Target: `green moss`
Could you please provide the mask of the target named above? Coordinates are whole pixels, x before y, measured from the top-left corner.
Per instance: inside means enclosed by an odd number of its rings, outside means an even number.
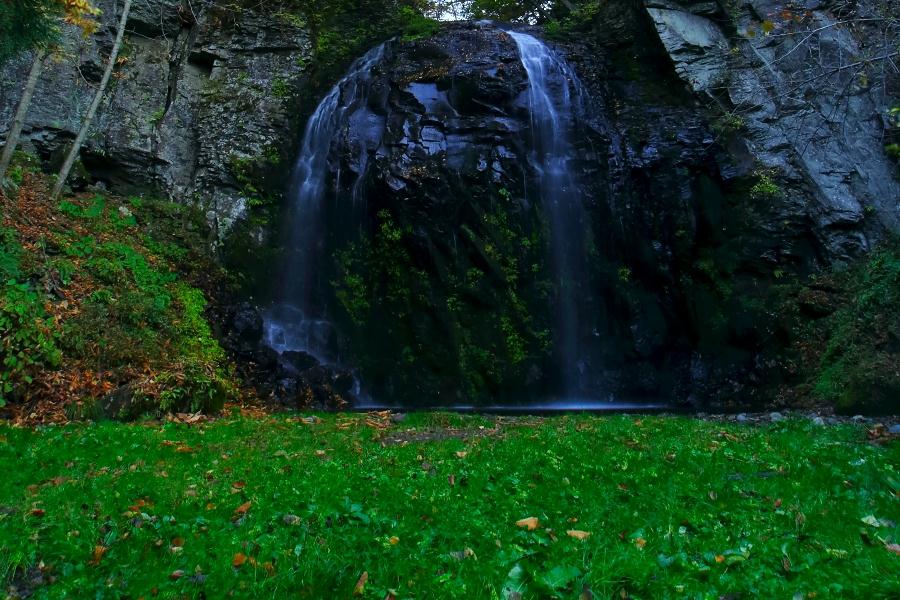
[[[819,398],[833,404],[845,412],[896,412],[900,407],[900,372],[896,369],[900,361],[900,295],[900,243],[895,241],[876,252],[866,262],[851,269],[839,277],[846,296],[840,308],[819,326],[825,334],[826,346],[821,358],[820,369],[814,380],[814,391]]]
[[[271,91],[274,97],[280,99],[288,99],[291,95],[291,90],[287,81],[279,77],[274,79],[272,83]]]
[[[463,236],[457,253],[436,258],[421,247],[411,227],[389,210],[379,210],[373,233],[338,252],[333,289],[350,338],[353,353],[368,381],[384,382],[395,399],[416,403],[423,390],[481,402],[522,386],[529,368],[545,360],[551,350],[545,288],[544,247],[539,226],[510,211],[515,204],[509,192],[498,191],[495,197],[486,202],[491,208],[458,225]]]
[[[753,200],[770,200],[777,199],[783,196],[784,192],[778,185],[774,179],[775,175],[772,171],[758,171],[755,175],[756,181],[750,190],[750,195]]]

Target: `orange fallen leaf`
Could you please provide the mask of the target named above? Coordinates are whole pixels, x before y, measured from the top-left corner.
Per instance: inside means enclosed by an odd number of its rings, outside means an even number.
[[[726,560],[725,559],[724,555],[716,555],[715,558],[715,562],[720,564],[724,562]]]
[[[176,570],[171,573],[169,577],[172,580],[177,580],[184,576],[185,572],[182,570]]]
[[[890,544],[886,544],[885,547],[887,550],[895,554],[900,555],[900,544],[892,543]]]
[[[459,451],[455,453],[458,458],[464,458],[467,456],[468,452],[466,451]]]
[[[243,553],[236,553],[233,558],[232,563],[233,568],[239,568],[246,562],[247,558]]]
[[[30,514],[35,517],[44,517],[46,513],[45,514],[45,510],[38,508],[36,508],[31,510]]]
[[[591,536],[591,532],[584,531],[580,530],[567,530],[567,535],[573,538],[580,540],[584,540]]]
[[[539,520],[535,517],[528,517],[520,520],[516,522],[516,526],[523,528],[525,528],[530,531],[537,529],[539,525]]]
[[[643,549],[646,545],[646,543],[647,543],[645,539],[641,537],[639,537],[635,540],[635,544],[639,549]]]
[[[102,558],[107,551],[108,547],[101,545],[95,545],[92,553],[92,557],[91,564],[95,565],[99,564]]]
[[[235,515],[241,515],[246,514],[252,505],[252,501],[247,501],[239,506],[235,511]]]
[[[353,595],[362,595],[367,581],[369,576],[367,571],[364,571],[359,578],[355,586],[353,591]]]

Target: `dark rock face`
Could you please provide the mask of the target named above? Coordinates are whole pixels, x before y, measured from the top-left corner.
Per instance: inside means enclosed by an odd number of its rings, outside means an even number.
[[[200,203],[220,240],[244,214],[253,195],[245,180],[253,171],[293,146],[294,130],[292,97],[301,84],[311,48],[306,31],[278,18],[247,10],[231,13],[225,9],[167,0],[136,0],[130,14],[120,64],[81,155],[83,183],[101,183],[120,192],[161,194],[181,203]],[[73,31],[64,36],[64,58],[48,61],[40,80],[23,132],[24,149],[35,152],[51,168],[57,168],[68,145],[77,133],[83,116],[92,99],[114,39],[121,3],[103,0],[95,4],[103,11],[100,31],[86,40]],[[0,69],[0,138],[5,136],[32,58],[23,55]]]
[[[828,2],[806,2],[803,26],[820,31],[808,37],[782,35],[800,26],[782,18],[783,3],[766,0],[743,1],[729,14],[711,3],[644,1],[646,13],[681,79],[700,97],[715,97],[740,116],[740,130],[733,141],[737,152],[753,162],[746,167],[771,171],[794,202],[784,206],[791,215],[805,215],[827,260],[844,260],[864,252],[885,232],[900,229],[900,186],[895,165],[883,150],[885,124],[892,104],[890,89],[896,89],[897,74],[890,68],[882,81],[877,73],[860,78],[859,71],[841,66],[853,62],[846,57],[883,55],[882,39],[868,38],[864,29],[855,35],[839,23],[849,18],[878,20],[877,6],[840,7]],[[783,20],[775,36],[764,35],[764,20]],[[840,10],[853,10],[856,14],[839,16]]]
[[[390,45],[365,101],[355,108],[332,148],[330,195],[323,224],[334,265],[323,265],[323,279],[333,284],[333,293],[320,302],[330,307],[343,335],[346,362],[357,365],[376,399],[407,404],[446,405],[463,402],[521,401],[559,394],[562,367],[554,336],[554,315],[560,292],[551,272],[549,229],[532,151],[532,124],[525,93],[529,82],[511,37],[496,26],[470,24],[453,26],[429,41]],[[687,397],[699,379],[718,381],[696,350],[705,308],[692,306],[691,287],[682,284],[686,251],[708,236],[722,241],[721,215],[727,193],[724,172],[733,169],[701,117],[680,99],[639,107],[652,115],[649,136],[631,143],[629,125],[613,92],[603,83],[589,86],[568,159],[587,215],[582,251],[591,268],[579,285],[580,303],[589,308],[579,327],[589,349],[576,365],[586,390],[630,399]],[[600,76],[607,66],[599,59],[584,67]],[[707,216],[702,203],[716,205]],[[718,296],[699,300],[716,305]]]
[[[779,381],[778,355],[787,332],[773,301],[772,288],[785,273],[805,273],[864,251],[880,232],[892,228],[890,206],[880,194],[896,187],[885,159],[861,166],[872,186],[843,186],[836,200],[830,172],[815,172],[799,158],[778,166],[742,137],[717,133],[693,96],[718,83],[726,67],[715,60],[727,37],[700,12],[686,17],[653,11],[622,12],[608,23],[631,31],[630,48],[602,36],[562,48],[586,83],[585,107],[569,160],[577,172],[588,220],[586,254],[592,269],[582,288],[594,313],[580,327],[597,341],[580,366],[594,388],[624,399],[665,399],[696,404],[753,402]],[[509,37],[495,26],[454,25],[430,41],[392,45],[364,107],[357,111],[333,147],[332,178],[334,192],[327,209],[328,244],[337,264],[325,269],[336,294],[323,302],[333,307],[351,364],[359,365],[376,398],[412,404],[448,405],[456,402],[522,400],[556,393],[552,318],[557,291],[548,269],[546,217],[535,193],[536,175],[528,153],[531,124],[521,95],[528,82]],[[852,219],[833,227],[824,215],[837,215],[852,189],[862,195],[852,202],[874,206],[877,220]],[[817,160],[841,161],[837,146]],[[691,64],[679,64],[679,52],[691,47]],[[766,138],[773,151],[797,152]]]

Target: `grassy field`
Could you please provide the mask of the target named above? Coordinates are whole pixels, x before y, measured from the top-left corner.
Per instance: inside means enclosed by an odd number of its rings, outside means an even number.
[[[870,444],[863,426],[818,427],[805,421],[787,421],[759,427],[660,417],[582,417],[500,419],[422,413],[395,424],[386,415],[288,416],[251,419],[237,417],[193,425],[167,423],[74,425],[33,430],[0,427],[0,582],[11,597],[169,598],[173,597],[408,598],[896,598],[900,590],[900,504],[900,443]]]

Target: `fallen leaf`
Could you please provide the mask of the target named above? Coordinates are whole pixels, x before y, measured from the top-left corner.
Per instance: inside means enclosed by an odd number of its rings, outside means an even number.
[[[873,527],[877,528],[886,527],[892,527],[895,525],[890,521],[886,520],[877,518],[873,515],[869,515],[862,518],[861,521],[866,524]]]
[[[232,560],[232,567],[236,569],[241,567],[245,563],[247,559],[246,555],[242,553],[236,553]]]
[[[890,544],[886,544],[885,547],[887,550],[895,554],[900,555],[900,544],[892,543]]]
[[[516,522],[516,526],[523,528],[525,528],[530,531],[537,529],[539,525],[539,520],[535,517],[529,517],[520,520]]]
[[[92,553],[92,557],[91,564],[95,565],[99,564],[102,558],[107,551],[108,547],[101,545],[95,545]]]
[[[591,532],[584,531],[580,530],[567,530],[566,534],[570,537],[580,540],[584,540],[591,536]]]
[[[640,537],[636,538],[634,543],[639,549],[643,549],[646,545],[646,541],[643,537]]]
[[[174,571],[170,574],[169,578],[172,580],[177,580],[184,576],[185,572],[184,571],[179,569],[179,570]]]
[[[400,541],[398,537],[397,536],[393,536],[391,537],[390,537],[389,541],[391,545],[397,545],[399,542]]]
[[[235,515],[241,515],[246,514],[252,505],[252,501],[247,501],[239,506],[235,511]]]
[[[470,548],[466,547],[463,551],[454,551],[449,553],[450,556],[456,560],[461,561],[467,558],[473,557],[477,558],[475,552]]]
[[[353,595],[362,595],[364,591],[365,586],[369,576],[367,571],[364,571],[359,578],[355,586],[353,591]]]
[[[36,508],[31,510],[30,514],[35,517],[44,517],[46,513],[45,514],[45,510],[38,508]]]
[[[454,454],[459,458],[464,458],[467,456],[468,452],[466,451],[459,451]]]

